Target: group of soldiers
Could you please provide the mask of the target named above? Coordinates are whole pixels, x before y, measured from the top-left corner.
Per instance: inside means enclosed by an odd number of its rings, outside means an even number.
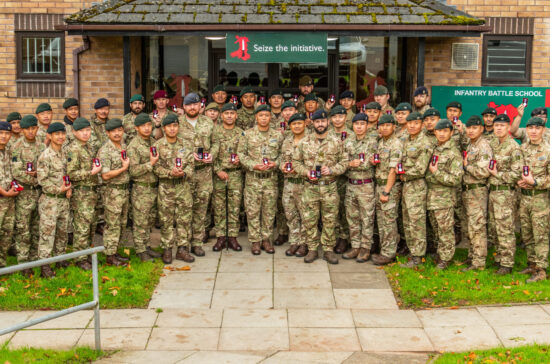
[[[145,97],[135,94],[130,100],[130,112],[121,119],[109,117],[110,102],[102,97],[94,104],[94,115],[88,120],[80,116],[80,106],[75,98],[64,101],[64,122],[54,122],[50,104],[39,104],[34,115],[9,114],[6,122],[0,122],[0,266],[5,265],[5,252],[14,239],[19,263],[64,253],[72,224],[74,250],[89,248],[101,215],[105,222],[103,237],[107,265],[124,266],[128,258],[116,253],[130,217],[136,253],[143,262],[160,257],[166,265],[172,262],[174,246],[177,259],[189,262],[206,254],[202,246],[208,237],[211,216],[217,240],[212,249],[243,250],[237,240],[245,212],[252,254],[274,253],[274,245],[290,244],[285,255],[303,257],[307,264],[319,258],[318,247],[323,248],[322,259],[337,265],[339,257],[382,265],[394,262],[400,242],[405,242],[411,257],[403,266],[413,268],[421,265],[429,244],[436,250],[437,269],[445,269],[451,264],[457,241],[455,229],[462,224],[470,242],[467,270],[482,270],[486,265],[488,229],[496,247],[497,274],[509,274],[513,268],[516,243],[515,218],[518,214],[529,265],[522,273],[531,274],[528,282],[545,279],[548,264],[550,163],[550,148],[546,108],[535,108],[525,128],[518,128],[526,105],[520,105],[514,120],[490,107],[462,122],[462,104],[450,102],[442,119],[440,111],[430,107],[428,91],[424,86],[415,89],[413,104],[401,103],[394,109],[389,104],[390,94],[385,86],[376,87],[374,101],[359,107],[351,90],[325,101],[315,95],[313,80],[305,75],[299,82],[300,93],[285,101],[282,91],[274,89],[266,100],[247,86],[229,100],[224,85],[216,85],[209,105],[194,92],[185,96],[182,107],[170,105],[167,93],[161,89],[154,94],[155,110],[150,114],[144,112]],[[160,224],[162,254],[150,248],[150,234],[157,218]],[[82,257],[74,264],[89,271],[90,262]],[[46,264],[41,272],[44,277],[53,277],[56,273]],[[521,147],[512,137],[522,140]]]

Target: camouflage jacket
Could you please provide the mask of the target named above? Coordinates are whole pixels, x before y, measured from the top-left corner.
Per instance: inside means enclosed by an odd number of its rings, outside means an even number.
[[[464,168],[465,172],[463,176],[463,184],[474,184],[481,183],[486,184],[490,174],[488,170],[489,163],[493,156],[492,148],[486,139],[482,136],[474,142],[469,143],[466,150],[468,165]]]
[[[550,188],[550,145],[542,141],[538,144],[533,144],[529,141],[521,145],[521,150],[524,162],[525,165],[529,166],[531,174],[537,180],[537,186],[532,188],[536,190],[542,190]]]
[[[108,172],[122,168],[121,151],[127,148],[126,147],[125,143],[121,143],[121,149],[117,148],[112,141],[108,139],[106,143],[101,147],[98,153],[98,157],[100,160],[102,167],[101,174],[104,174]],[[125,184],[129,183],[129,176],[128,169],[115,177],[103,182],[106,185],[114,185]]]
[[[425,176],[427,168],[431,158],[433,149],[432,145],[425,134],[421,132],[414,138],[408,136],[403,144],[403,148],[402,165],[405,172],[403,176],[404,181],[408,181],[422,178]]]
[[[370,162],[370,157],[377,153],[378,146],[376,139],[370,138],[365,135],[363,139],[358,140],[355,134],[353,134],[347,138],[344,143],[344,151],[350,161],[361,158],[358,155],[363,152],[364,156],[364,161],[359,167],[348,167],[347,174],[348,178],[355,179],[366,179],[374,177],[375,167]]]
[[[88,142],[92,147],[94,152],[97,153],[104,144],[109,140],[106,133],[105,129],[105,125],[106,121],[104,122],[98,119],[96,115],[93,115],[90,119],[90,124],[92,131],[91,136]]]
[[[27,163],[32,163],[35,171],[37,170],[37,161],[42,152],[46,149],[46,146],[42,143],[35,139],[32,143],[27,141],[27,139],[23,137],[18,140],[11,148],[11,171],[14,179],[21,183],[37,187],[38,183],[37,177],[34,177],[26,173],[27,169]]]
[[[236,125],[240,128],[245,131],[249,129],[254,127],[256,124],[255,118],[254,109],[250,110],[248,110],[242,106],[241,107],[237,112],[237,116]]]
[[[408,139],[409,135],[408,131],[405,125],[402,126],[402,125],[397,124],[394,133],[401,142],[403,143]]]
[[[123,116],[122,120],[123,124],[124,132],[125,133],[124,138],[125,143],[129,144],[136,135],[137,133],[135,127],[134,122],[136,115],[135,115],[131,112]]]
[[[328,129],[328,135],[336,137],[343,141],[345,141],[347,137],[348,139],[353,133],[354,135],[353,129],[347,127],[347,125],[345,126],[343,131],[346,132],[346,136],[342,139],[342,132],[337,132],[333,125],[331,124],[329,124]]]
[[[381,111],[381,115],[387,114],[388,111],[393,115],[395,112],[394,108],[389,105],[389,103],[388,103],[383,107],[382,107]]]
[[[367,136],[376,140],[378,140],[380,137],[378,130],[376,127],[368,127],[367,132]]]
[[[64,144],[63,145],[64,148],[68,147],[71,142],[76,139],[75,138],[73,132],[73,124],[71,120],[65,115],[63,122],[66,130],[66,139]]]
[[[293,159],[294,153],[299,142],[297,143],[294,142],[294,135],[292,134],[286,136],[283,141],[281,146],[280,161],[280,170],[283,171],[287,163],[292,163],[292,168],[294,168],[294,164]],[[284,178],[295,178],[298,176],[295,174],[289,174],[283,173]],[[305,133],[301,140],[306,137]]]
[[[46,141],[47,135],[47,130],[48,126],[44,126],[44,125],[38,122],[38,130],[35,138],[38,142],[43,143],[47,142]]]
[[[346,119],[345,124],[346,122],[346,127],[350,129],[351,131],[352,127],[352,123],[353,117],[357,114],[352,110],[351,109],[346,111]]]
[[[236,126],[232,129],[226,129],[221,125],[217,125],[214,127],[213,138],[213,146],[218,150],[218,154],[213,164],[215,173],[219,172],[223,170],[239,168],[240,166],[231,163],[231,154],[236,154],[240,140],[244,133],[242,129]]]
[[[178,179],[183,177],[174,177],[171,173],[176,163],[176,158],[181,158],[182,167],[187,179],[193,175],[194,171],[194,165],[193,148],[190,140],[186,140],[179,138],[173,143],[169,143],[165,137],[164,137],[155,142],[154,146],[156,147],[159,154],[159,159],[153,168],[154,173],[161,179]]]
[[[91,171],[93,167],[93,160],[94,156],[92,148],[88,141],[86,144],[76,139],[66,148],[67,156],[67,172],[74,186],[95,186],[99,184],[99,173],[95,175],[91,175]],[[100,164],[104,162],[100,160]]]
[[[296,148],[293,155],[294,167],[298,175],[307,177],[311,170],[316,170],[316,166],[327,166],[331,171],[331,175],[327,176],[322,176],[320,180],[332,180],[335,176],[339,176],[346,172],[348,162],[348,158],[342,143],[337,137],[328,135],[323,139],[319,139],[316,134],[309,134],[302,139]]]
[[[419,112],[422,116],[429,108],[430,110],[430,105],[426,104],[428,105],[424,105],[422,108],[418,109],[414,104],[413,107],[413,111],[415,112]]]
[[[63,178],[67,173],[67,159],[65,151],[62,148],[58,153],[49,145],[42,153],[39,157],[37,163],[37,176],[38,182],[41,187],[43,192],[57,195],[62,193],[61,190],[61,186],[63,182]]]
[[[17,137],[12,133],[8,143],[5,149],[11,152],[12,149],[15,144],[22,139],[24,139],[23,133],[20,133],[18,137]]]
[[[495,137],[491,144],[493,152],[493,158],[496,162],[496,166],[497,172],[496,176],[490,175],[488,182],[492,185],[508,185],[515,186],[521,176],[523,163],[523,159],[520,147],[513,139],[509,137],[502,143]]]
[[[516,135],[517,135],[516,139],[520,140],[522,144],[528,142],[529,138],[526,131],[526,128],[518,128]],[[543,133],[543,141],[548,144],[550,144],[550,130],[546,127]]]
[[[428,186],[427,210],[435,210],[447,208],[451,208],[455,205],[456,199],[456,188],[461,185],[463,173],[462,162],[462,156],[460,152],[453,141],[450,140],[443,144],[436,146],[433,152],[432,156],[438,156],[437,170],[433,173],[428,169],[426,175],[426,179]]]
[[[434,148],[438,145],[438,142],[433,131],[428,131],[427,129],[423,129],[422,132],[425,136],[433,149]]]
[[[388,139],[380,138],[378,142],[378,147],[377,152],[380,158],[380,162],[376,166],[375,172],[375,176],[377,180],[387,180],[391,169],[397,167],[397,164],[401,162],[402,156],[402,143],[395,135],[391,135]]]
[[[304,96],[302,95],[300,95],[298,99],[298,101],[296,107],[297,112],[301,113],[305,113]],[[325,102],[321,97],[317,97],[318,107],[318,109],[322,109],[321,110],[325,108]]]
[[[11,187],[11,183],[13,179],[11,169],[11,157],[9,152],[6,147],[4,150],[0,150],[0,185],[4,190],[8,191]]]
[[[263,158],[266,158],[270,161],[275,163],[277,168],[279,166],[280,150],[283,138],[280,132],[270,128],[265,132],[261,132],[256,125],[251,129],[247,130],[241,138],[238,147],[238,153],[241,164],[246,170],[251,172],[254,171],[254,166],[263,163]]]
[[[489,131],[485,130],[483,133],[483,135],[485,138],[491,145],[492,147],[492,143],[496,140],[498,143],[498,139],[495,135],[493,131]]]
[[[151,137],[147,140],[138,135],[132,139],[132,140],[128,146],[127,154],[130,159],[129,171],[130,177],[133,181],[147,183],[153,183],[157,182],[157,177],[154,173],[150,160],[150,148],[155,143],[155,139]]]
[[[199,115],[196,124],[194,128],[186,119],[185,115],[179,117],[180,125],[178,134],[178,138],[191,141],[193,148],[193,152],[197,153],[198,148],[202,147],[204,152],[209,152],[213,159],[216,159],[218,152],[217,147],[212,146],[212,139],[214,124],[211,119],[203,115]],[[201,165],[204,163],[194,160],[195,166]]]
[[[279,129],[280,127],[280,123],[285,121],[283,117],[281,111],[277,116],[275,113],[271,112],[271,116],[270,127],[274,129]]]

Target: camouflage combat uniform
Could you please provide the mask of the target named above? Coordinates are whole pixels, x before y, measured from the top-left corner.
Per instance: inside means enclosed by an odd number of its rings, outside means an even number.
[[[94,115],[89,119],[92,131],[90,139],[88,142],[92,145],[94,151],[97,153],[102,146],[108,141],[108,139],[105,128],[105,125],[108,120],[102,121],[98,119],[96,115]]]
[[[387,104],[381,109],[381,115],[387,114],[388,112],[388,111],[393,115],[395,112],[394,108],[389,105],[389,103],[385,103]]]
[[[297,102],[296,109],[298,113],[306,113],[305,108],[304,100],[304,96],[302,95],[300,95]],[[322,98],[317,96],[317,99],[318,109],[322,109],[321,110],[325,108],[325,102]]]
[[[245,131],[255,126],[256,124],[255,118],[254,109],[247,109],[243,106],[241,106],[241,108],[237,110],[237,115],[236,126],[240,128]]]
[[[38,129],[35,139],[41,143],[45,143],[47,138],[47,131],[48,125],[44,125],[39,122],[36,124],[38,125]]]
[[[124,142],[129,145],[130,143],[137,134],[137,132],[135,128],[134,121],[136,116],[133,112],[129,112],[123,116],[122,120],[124,132]]]
[[[0,267],[6,266],[6,253],[12,242],[12,236],[15,218],[15,198],[1,196],[0,201]],[[3,189],[8,191],[11,187],[12,178],[10,160],[11,162],[11,157],[7,149],[0,150],[0,184]]]

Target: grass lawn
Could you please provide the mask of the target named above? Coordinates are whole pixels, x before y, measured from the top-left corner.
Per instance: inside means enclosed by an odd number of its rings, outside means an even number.
[[[21,364],[33,363],[37,362],[42,363],[88,363],[98,359],[106,355],[104,352],[96,352],[95,350],[88,348],[79,348],[66,351],[60,351],[44,349],[38,349],[28,348],[11,350],[4,347],[0,347],[0,363]]]
[[[428,363],[439,364],[454,364],[463,363],[467,364],[490,363],[546,363],[550,362],[550,346],[546,345],[530,345],[528,346],[522,346],[514,348],[499,348],[487,350],[482,350],[458,353],[447,353],[437,357]]]
[[[474,305],[539,302],[550,302],[550,284],[549,280],[528,284],[524,283],[528,276],[517,273],[525,268],[527,264],[525,251],[519,248],[516,255],[516,264],[512,274],[504,276],[498,276],[494,274],[497,268],[493,264],[493,250],[488,251],[487,268],[483,271],[461,272],[465,265],[461,263],[467,258],[467,249],[457,249],[454,259],[454,264],[444,271],[438,271],[430,258],[419,268],[413,270],[400,267],[398,263],[385,266],[385,271],[401,308],[419,308],[448,307]],[[398,262],[406,262],[407,257],[398,257]]]
[[[0,310],[23,310],[46,309],[59,310],[87,302],[93,300],[92,283],[92,274],[72,265],[65,269],[55,269],[57,276],[51,279],[41,279],[39,267],[34,269],[35,274],[29,279],[19,273],[6,276],[0,276]],[[101,308],[146,308],[162,273],[163,263],[159,260],[152,262],[142,263],[132,250],[132,258],[128,267],[111,267],[104,265],[105,259],[104,255],[99,254],[99,278],[100,302]],[[8,265],[17,263],[14,257],[8,257]]]

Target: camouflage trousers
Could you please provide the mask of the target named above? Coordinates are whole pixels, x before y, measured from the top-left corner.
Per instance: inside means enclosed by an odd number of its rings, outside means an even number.
[[[454,228],[457,233],[460,232],[461,237],[467,236],[467,227],[468,229],[465,211],[462,194],[463,191],[462,186],[456,188],[455,193],[456,198],[456,202],[454,206],[455,226]],[[460,243],[458,240],[456,243]]]
[[[189,247],[191,243],[192,233],[191,228],[193,199],[189,182],[181,179],[170,182],[159,182],[158,195],[159,218],[161,226],[161,248],[168,249],[174,246],[184,246]],[[174,228],[174,221],[177,226]]]
[[[323,251],[331,251],[336,243],[336,234],[335,230],[338,216],[339,200],[339,196],[336,183],[334,182],[327,185],[317,185],[306,182],[302,196],[303,214],[303,223],[306,234],[306,241],[310,250],[316,250],[321,243]],[[320,237],[318,227],[319,218],[321,218],[322,224],[322,230]]]
[[[39,200],[39,213],[40,217],[39,230],[40,236],[38,250],[38,258],[43,259],[63,254],[65,253],[68,236],[68,226],[70,205],[70,201],[66,198],[64,194],[57,197],[50,197],[43,193]]]
[[[424,179],[422,178],[412,181],[404,182],[401,205],[402,209],[403,225],[406,242],[412,256],[420,257],[426,255],[427,239],[426,225],[427,193],[427,185]]]
[[[469,256],[473,265],[477,267],[485,267],[487,252],[487,206],[488,192],[486,186],[468,190],[464,189],[462,196],[463,207],[465,212],[469,242]]]
[[[145,252],[147,247],[150,243],[150,232],[156,217],[156,202],[158,193],[158,189],[147,184],[140,184],[140,182],[134,182],[131,192],[131,207],[133,226],[133,238],[136,254],[139,253]]]
[[[548,235],[550,230],[549,222],[550,202],[547,193],[542,193],[534,196],[521,195],[520,208],[519,212],[521,227],[521,235],[527,255],[528,262],[535,264],[537,268],[547,269],[548,265],[549,239]]]
[[[201,246],[203,245],[202,241],[205,233],[206,215],[211,194],[213,189],[212,174],[212,166],[207,167],[199,170],[196,170],[190,180],[190,184],[193,201],[192,210],[192,240],[191,242],[192,246]]]
[[[434,232],[435,238],[437,242],[437,252],[441,261],[452,261],[455,252],[456,238],[455,240],[454,229],[455,222],[454,215],[454,207],[447,208],[428,211],[430,222]]]
[[[515,210],[514,205],[509,202],[515,200],[515,195],[514,190],[496,190],[489,193],[489,214],[493,220],[492,225],[495,227],[496,235],[495,241],[496,245],[496,253],[495,260],[502,266],[512,268],[514,265],[515,250],[516,252],[515,221],[514,222]]]
[[[73,247],[75,251],[87,249],[91,246],[95,232],[96,216],[97,210],[96,210],[99,197],[95,187],[92,188],[75,186],[71,200],[71,209],[73,212]],[[87,257],[80,257],[79,260],[83,260]]]
[[[373,183],[367,183],[360,185],[353,185],[348,182],[347,189],[345,195],[345,208],[349,229],[349,235],[352,248],[362,248],[371,249],[373,242],[375,211],[375,187]]]
[[[378,230],[380,238],[380,243],[381,249],[380,254],[386,257],[391,258],[395,257],[398,243],[400,240],[397,224],[398,211],[402,188],[401,183],[396,181],[390,192],[389,201],[385,203],[380,203],[380,197],[385,188],[385,184],[376,186],[376,216],[378,224]]]
[[[348,181],[347,176],[343,175],[338,177],[337,181],[337,185],[339,197],[339,209],[337,223],[337,231],[336,236],[341,239],[348,240],[350,237],[349,225],[347,220],[345,198],[347,189]]]
[[[11,198],[2,197],[0,200],[0,267],[7,265],[6,264],[6,254],[12,242],[12,236],[14,227],[15,217],[15,199],[11,197]]]
[[[278,235],[289,235],[289,229],[286,218],[285,211],[283,204],[283,192],[285,183],[283,174],[279,172],[278,181],[278,187],[277,210],[276,221],[277,231]]]
[[[15,241],[17,253],[17,260],[19,264],[37,259],[38,255],[39,227],[40,217],[38,211],[38,204],[40,193],[40,189],[24,189],[15,199]]]
[[[226,235],[226,185],[227,187],[227,227],[228,237],[238,237],[239,231],[239,215],[242,196],[242,184],[243,176],[240,168],[232,171],[228,172],[229,178],[227,182],[223,181],[214,175],[214,182],[212,200],[212,208],[214,215],[215,228],[217,237],[222,237]]]
[[[278,181],[277,174],[268,178],[257,178],[254,174],[249,172],[246,176],[244,194],[244,201],[248,224],[248,237],[250,242],[260,242],[264,240],[270,240],[274,222],[277,211],[277,207]]]
[[[284,179],[284,187],[282,195],[282,203],[284,208],[289,234],[289,243],[292,245],[300,245],[306,243],[304,226],[302,220],[303,210],[302,201],[302,197],[305,181],[300,178],[292,178],[292,180]],[[302,183],[293,183],[300,181]]]
[[[103,237],[103,243],[106,255],[112,255],[116,253],[121,239],[126,229],[128,215],[129,197],[129,192],[128,188],[116,188],[109,185],[105,185],[103,191],[104,211],[105,225]]]

